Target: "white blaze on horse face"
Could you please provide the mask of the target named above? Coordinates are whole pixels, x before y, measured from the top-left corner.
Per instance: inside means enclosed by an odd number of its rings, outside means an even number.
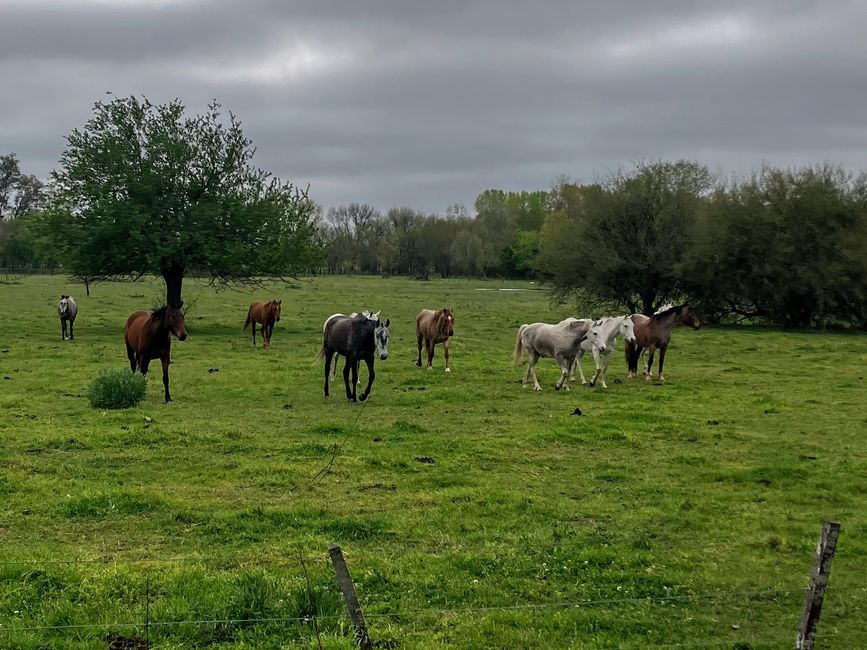
[[[388,329],[385,325],[379,324],[374,331],[374,340],[377,352],[379,356],[380,360],[386,360],[388,357],[388,351],[387,347],[389,335]]]

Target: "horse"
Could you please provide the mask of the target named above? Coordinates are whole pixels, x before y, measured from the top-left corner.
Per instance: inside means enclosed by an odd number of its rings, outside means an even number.
[[[323,344],[315,360],[325,358],[324,370],[325,374],[324,392],[326,399],[329,395],[329,375],[332,359],[336,353],[346,357],[343,373],[347,399],[357,403],[358,370],[360,361],[365,361],[368,369],[368,384],[358,399],[365,401],[369,395],[375,378],[374,361],[376,354],[383,361],[388,358],[388,345],[390,318],[383,323],[377,317],[360,314],[353,318],[342,316],[333,316],[327,320],[323,337]],[[352,375],[351,390],[349,377],[350,371]]]
[[[449,338],[454,335],[454,310],[447,308],[436,311],[424,308],[417,316],[416,323],[416,331],[418,350],[417,366],[422,367],[421,353],[423,341],[426,349],[428,370],[431,371],[435,345],[439,342],[443,344],[445,363],[445,372],[450,374],[449,359]]]
[[[664,359],[673,328],[679,324],[691,326],[695,331],[699,329],[701,324],[697,316],[689,304],[677,305],[658,312],[649,317],[642,314],[633,314],[631,318],[634,324],[635,343],[626,343],[626,357],[628,373],[628,377],[633,378],[638,370],[638,362],[639,356],[643,358],[645,350],[649,352],[649,358],[645,365],[645,377],[648,382],[652,379],[652,366],[655,349],[659,348],[659,382],[665,383],[663,372]]]
[[[60,319],[61,330],[62,336],[62,340],[66,340],[67,321],[69,324],[69,339],[74,341],[74,322],[77,315],[77,303],[71,296],[63,294],[60,298],[57,308],[57,312]]]
[[[375,313],[371,310],[364,310],[360,312],[353,312],[347,317],[354,318],[360,314],[366,317],[369,317],[373,320],[377,320],[381,311]],[[335,353],[334,360],[331,372],[331,379],[336,380],[338,361],[339,363],[339,354]],[[346,317],[346,315],[341,313],[335,313],[328,317],[323,324],[323,335],[329,322],[336,317]]]
[[[242,330],[246,330],[248,326],[252,324],[252,343],[255,348],[255,342],[256,328],[257,322],[261,324],[261,332],[264,348],[269,348],[270,344],[271,336],[273,332],[274,324],[280,320],[282,300],[273,300],[268,302],[262,301],[255,301],[250,305],[247,317]]]
[[[571,371],[570,380],[575,381],[575,366],[579,371],[582,386],[588,383],[584,375],[581,363],[583,355],[587,352],[592,352],[596,368],[596,372],[588,384],[593,387],[601,377],[601,388],[607,388],[605,377],[613,351],[616,345],[616,338],[621,335],[629,343],[635,343],[634,324],[630,315],[620,317],[605,317],[593,323],[599,326],[602,345],[598,347],[592,344],[589,339],[581,342],[575,363]],[[604,355],[604,364],[600,363],[600,355]]]
[[[592,320],[586,319],[580,320],[568,318],[554,325],[544,323],[522,324],[518,331],[514,351],[514,363],[516,367],[521,362],[523,350],[527,350],[529,363],[521,384],[525,387],[531,374],[534,382],[534,389],[538,391],[542,390],[537,377],[535,367],[539,357],[556,358],[561,368],[561,376],[555,385],[556,391],[563,387],[568,391],[568,374],[582,341],[589,338],[594,345],[602,345],[599,328]]]
[[[150,361],[157,358],[161,359],[166,403],[171,403],[168,372],[170,361],[171,335],[175,336],[181,341],[186,340],[187,336],[183,314],[180,309],[163,306],[152,311],[137,311],[130,316],[125,327],[125,341],[131,369],[133,373],[138,369],[142,375],[146,375]]]

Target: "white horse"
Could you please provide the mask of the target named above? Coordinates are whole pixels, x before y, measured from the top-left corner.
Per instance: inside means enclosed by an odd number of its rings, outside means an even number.
[[[532,373],[535,391],[542,391],[536,373],[536,365],[540,357],[556,358],[561,368],[561,377],[554,386],[558,390],[563,387],[569,390],[568,379],[569,371],[582,342],[588,338],[595,345],[602,345],[599,327],[591,320],[566,319],[554,325],[543,323],[524,324],[519,328],[514,349],[514,362],[517,367],[523,357],[523,350],[527,351],[529,363],[522,382],[525,388]]]
[[[66,340],[67,322],[69,323],[69,339],[74,341],[74,324],[77,314],[77,305],[75,299],[68,295],[63,294],[57,306],[57,312],[60,320],[61,328],[62,340]]]
[[[349,318],[354,318],[360,314],[370,320],[378,321],[381,310],[374,313],[372,310],[364,310],[360,312],[352,312],[349,316]],[[331,372],[331,379],[336,381],[336,374],[340,354],[335,353],[333,365]],[[324,334],[330,321],[335,318],[340,317],[344,317],[347,315],[340,313],[335,313],[328,317],[323,324],[323,334]],[[360,384],[360,379],[358,383]]]
[[[621,335],[629,343],[635,343],[634,324],[630,315],[620,317],[605,317],[598,321],[603,346],[599,347],[592,344],[590,340],[586,340],[581,343],[570,377],[571,382],[575,380],[575,367],[577,366],[582,385],[586,385],[588,383],[584,375],[581,362],[583,356],[587,351],[592,353],[597,370],[588,384],[593,387],[601,377],[602,388],[607,388],[605,377],[612,353],[616,346],[616,338]],[[604,356],[604,363],[600,363],[600,356]]]

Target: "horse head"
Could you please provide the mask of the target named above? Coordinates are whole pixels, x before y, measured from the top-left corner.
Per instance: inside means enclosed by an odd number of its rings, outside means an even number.
[[[619,334],[623,336],[626,341],[634,344],[636,340],[634,332],[634,322],[630,315],[622,317],[619,327]]]
[[[442,331],[450,337],[454,336],[454,329],[453,325],[454,321],[454,310],[444,307],[440,312],[441,325],[440,326]]]
[[[590,321],[589,329],[586,337],[593,347],[597,349],[601,353],[605,353],[606,349],[606,337],[603,330],[604,320],[602,319]]]
[[[66,314],[69,310],[69,296],[64,294],[65,295],[61,295],[58,305],[59,314],[62,316]]]
[[[682,323],[690,326],[697,330],[700,328],[701,324],[695,312],[689,304],[685,304],[680,307],[680,319]]]
[[[168,331],[182,341],[186,340],[187,336],[187,332],[185,326],[185,322],[184,315],[180,308],[166,308],[163,321]]]
[[[388,348],[389,332],[388,328],[390,324],[390,319],[388,319],[383,323],[377,319],[374,331],[374,341],[379,358],[383,361],[388,358]],[[378,317],[379,312],[377,312]]]
[[[280,322],[282,300],[275,300],[270,302],[270,314],[273,318],[274,322]]]

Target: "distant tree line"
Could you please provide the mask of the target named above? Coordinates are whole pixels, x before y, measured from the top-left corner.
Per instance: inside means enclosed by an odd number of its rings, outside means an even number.
[[[171,285],[173,270],[240,282],[264,273],[357,273],[430,277],[533,278],[545,284],[557,299],[576,303],[583,313],[623,310],[651,313],[666,302],[691,301],[705,320],[767,322],[797,327],[867,326],[867,176],[829,165],[786,170],[767,166],[742,179],[722,179],[691,160],[648,162],[586,185],[559,178],[548,191],[507,192],[490,188],[476,198],[473,218],[462,205],[451,205],[444,215],[425,214],[403,206],[380,212],[368,205],[355,203],[321,211],[298,189],[270,182],[265,174],[248,166],[250,146],[231,117],[228,127],[220,126],[218,111],[184,121],[181,105],[156,107],[127,98],[96,107],[96,118],[70,136],[60,171],[53,174],[53,199],[47,202],[42,182],[22,172],[15,154],[0,156],[0,266],[39,269],[59,268],[82,280],[153,273],[166,277],[171,301],[180,301],[180,284]],[[124,152],[143,148],[149,160],[171,162],[146,168],[147,177],[130,173],[143,163]],[[162,151],[168,145],[185,153],[174,162]],[[196,155],[219,164],[197,168]],[[169,144],[154,134],[175,133]],[[145,236],[160,214],[164,223]],[[107,158],[101,153],[112,147],[118,151]],[[172,170],[195,169],[184,177]]]

